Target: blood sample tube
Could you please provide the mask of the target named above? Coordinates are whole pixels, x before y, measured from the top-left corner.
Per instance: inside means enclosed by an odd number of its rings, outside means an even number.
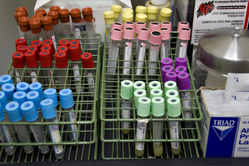
[[[112,11],[106,11],[104,12],[105,26],[105,33],[106,41],[110,42],[111,41],[110,37],[111,35],[112,25],[114,21],[114,12]]]
[[[39,61],[39,52],[40,52],[37,47],[37,46],[30,44],[32,45],[27,48],[27,52],[35,52],[36,60]]]
[[[24,39],[16,39],[15,44],[16,46],[16,50],[19,45],[27,46],[26,40]]]
[[[50,11],[55,11],[59,12],[60,8],[61,7],[55,5],[50,7]]]
[[[181,57],[186,57],[187,52],[188,42],[190,39],[191,29],[187,28],[182,28],[179,30],[179,34],[177,40],[176,49],[176,53],[175,51],[176,56],[175,56],[176,58]]]
[[[161,61],[161,67],[167,65],[173,66],[173,63],[171,58],[163,58]]]
[[[44,16],[45,18],[46,14],[46,10],[44,9],[37,9],[35,12],[35,14],[40,14]]]
[[[21,35],[21,31],[19,26],[18,19],[21,17],[25,17],[26,15],[26,13],[24,12],[17,12],[14,14],[15,20],[16,18],[18,32],[20,37],[23,37]]]
[[[162,66],[161,71],[162,77],[162,81],[165,82],[167,81],[165,79],[166,73],[171,72],[173,72],[174,71],[173,66],[169,65],[164,65],[166,66]]]
[[[25,13],[28,18],[28,12],[27,7],[18,7],[17,9],[16,7],[16,12],[25,12]]]
[[[86,32],[84,29],[84,27],[82,21],[81,14],[81,10],[77,8],[73,8],[75,9],[71,9],[70,12],[70,13],[72,20],[74,32],[74,37],[78,39],[79,39],[83,38]],[[84,39],[82,39],[81,41],[82,45],[84,43]]]
[[[153,89],[161,89],[161,83],[158,81],[151,81],[149,84],[149,91],[151,91]]]
[[[171,33],[172,29],[172,25],[170,21],[162,21],[161,24],[161,28],[167,28]]]
[[[19,52],[23,52],[21,53],[25,54],[23,53],[27,52],[27,46],[23,45],[19,45],[19,47],[18,45],[16,49],[18,53]]]
[[[170,48],[170,35],[171,31],[170,33],[169,29],[165,28],[160,28],[160,32],[162,33],[162,37],[161,50],[161,59],[165,58],[169,58]]]
[[[29,25],[31,29],[31,41],[36,40],[44,41],[43,40],[41,30],[41,21],[38,19],[32,19],[29,21]]]
[[[0,78],[0,84],[1,86],[7,83],[9,83],[13,84],[12,77],[9,75],[2,75]],[[1,92],[1,91],[0,90],[0,92]]]
[[[120,5],[112,5],[111,7],[111,11],[115,12],[114,13],[114,20],[115,22],[119,22],[120,21],[120,17],[122,8]]]
[[[182,21],[178,22],[177,32],[179,33],[181,28],[189,28],[189,23],[185,21]]]
[[[177,74],[175,72],[171,71],[172,72],[167,72],[165,75],[165,82],[170,81],[178,82],[177,81]]]
[[[148,9],[144,6],[137,6],[136,9],[136,14],[146,14],[147,10]]]
[[[69,50],[67,46],[60,46],[57,48],[57,52],[65,52],[66,53],[67,61],[69,60]]]
[[[66,39],[61,39],[59,42],[59,46],[64,46],[69,47],[70,45],[69,41]]]
[[[133,22],[133,14],[129,13],[123,13],[122,16],[122,22],[124,25],[124,22],[128,21],[129,22]]]
[[[30,18],[26,17],[20,17],[18,20],[19,25],[21,33],[20,38],[22,38],[26,40],[28,47],[31,43],[31,36],[29,24]]]
[[[42,18],[42,20],[41,18],[44,32],[45,39],[44,37],[45,41],[47,39],[52,39],[53,45],[54,43],[54,47],[55,49],[57,48],[56,45],[56,41],[53,28],[53,24],[52,17],[48,16],[45,17]]]
[[[67,61],[67,56],[65,52],[57,52],[55,55],[55,59],[56,63],[55,63],[57,70],[55,71],[57,76],[58,76],[57,80],[56,80],[58,85],[57,88],[59,90],[61,90],[69,87],[66,86],[68,86],[67,79],[66,77],[68,73],[66,69],[68,64]],[[64,46],[59,46],[62,47]]]
[[[112,29],[119,29],[123,30],[123,24],[120,22],[114,22],[112,25]]]
[[[171,13],[172,15],[172,10],[168,8],[162,8],[160,12],[160,16],[161,14],[160,18],[160,22],[165,21],[170,21]]]
[[[60,31],[61,35],[60,33],[61,38],[70,38],[72,37],[70,24],[69,15],[69,10],[67,9],[60,9],[59,11],[60,21],[61,33]]]
[[[49,11],[48,13],[48,17],[49,15],[52,19],[53,29],[56,41],[59,41],[60,37],[59,21],[59,13],[56,11]]]
[[[29,84],[25,82],[21,82],[16,85],[16,90],[17,92],[21,91],[27,93],[29,92]]]
[[[183,66],[187,67],[187,59],[183,57],[179,57],[177,58],[176,59],[175,68],[177,68],[179,66]]]
[[[147,15],[145,14],[136,14],[136,18],[135,22],[145,22],[146,23],[147,21]],[[146,27],[145,26],[145,28],[146,28]],[[146,24],[145,24],[145,25],[146,25]]]
[[[37,48],[38,55],[38,59],[36,60],[39,60],[39,53],[41,49],[42,45],[42,42],[38,40],[33,40],[35,41],[32,41],[31,45],[34,46],[38,47]],[[30,50],[29,49],[29,51],[30,51]]]
[[[136,54],[138,50],[138,46],[141,46],[139,45],[138,45],[138,41],[139,43],[137,36],[138,38],[138,35],[140,28],[146,28],[146,22],[144,22],[138,21],[140,22],[136,22],[135,29],[135,40],[134,40],[136,43]]]
[[[155,21],[157,21],[157,18],[158,8],[153,6],[149,6],[148,8],[147,6],[147,28],[149,28],[150,22]]]
[[[178,74],[180,73],[187,72],[187,68],[184,66],[179,66],[175,68],[175,72]]]
[[[127,21],[125,22],[124,23],[124,29],[127,28],[134,28],[135,26],[135,24],[133,22]]]
[[[135,90],[134,93],[134,100],[135,106],[137,109],[138,105],[138,99],[141,97],[146,97],[146,91],[143,89],[137,89],[139,90]]]
[[[32,17],[32,19],[39,19],[41,22],[41,18],[44,16],[40,14],[34,14]]]
[[[29,51],[24,54],[26,62],[27,67],[30,68],[29,71],[31,78],[31,82],[34,83],[32,82],[36,82],[38,81],[37,78],[38,74],[36,70],[38,67],[38,65],[35,53],[34,51]]]
[[[149,28],[150,32],[155,31],[159,31],[160,29],[160,23],[156,21],[151,21],[153,22],[150,22]]]
[[[51,50],[50,51],[52,60],[54,60],[55,51],[56,47],[53,46],[55,46],[52,40],[51,39],[47,39],[43,41],[43,48],[42,46],[41,50],[45,50],[46,45],[47,46],[50,46],[51,48]]]
[[[22,52],[15,52],[12,54],[12,58],[13,66],[15,69],[14,71],[16,78],[15,77],[16,81],[17,84],[21,82],[21,77],[22,77],[24,73],[23,74],[23,69],[25,65],[25,63],[24,56]]]
[[[136,81],[136,83],[135,81],[133,85],[134,91],[140,89],[146,90],[145,89],[145,83],[142,81]]]

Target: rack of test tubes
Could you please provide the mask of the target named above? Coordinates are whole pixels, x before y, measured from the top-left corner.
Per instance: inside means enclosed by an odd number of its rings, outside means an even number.
[[[0,125],[1,139],[0,146],[0,163],[32,162],[55,161],[92,160],[97,158],[98,141],[97,134],[97,113],[99,96],[100,56],[100,46],[101,36],[95,33],[93,22],[85,24],[88,28],[89,33],[83,32],[80,9],[71,9],[69,14],[69,9],[58,9],[58,6],[53,6],[48,13],[42,9],[38,9],[30,20],[26,11],[23,7],[18,8],[15,14],[17,21],[20,38],[15,41],[16,51],[13,51],[12,58],[7,74],[0,77],[1,87],[0,95],[1,105],[0,114],[1,118]],[[90,17],[84,16],[89,21],[93,20],[91,8],[85,8],[81,11]],[[71,23],[74,29],[69,28]],[[71,16],[73,22],[69,21]]]
[[[178,27],[178,32],[171,31],[171,22],[165,21],[160,23],[153,21],[146,29],[146,22],[123,22],[114,22],[111,27],[111,34],[105,38],[102,72],[100,114],[101,124],[102,159],[169,158],[199,158],[201,155],[198,144],[201,139],[198,122],[202,119],[202,115],[195,88],[192,75],[187,57],[187,45],[190,38],[190,31],[188,22],[179,22]]]

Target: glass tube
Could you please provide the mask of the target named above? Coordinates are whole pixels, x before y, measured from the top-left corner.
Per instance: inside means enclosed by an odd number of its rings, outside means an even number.
[[[159,51],[160,45],[150,44],[149,55],[148,61],[149,59],[148,65],[149,69],[148,70],[148,74],[151,75],[155,75],[157,70],[156,67],[157,67],[157,63],[159,55]],[[155,69],[152,69],[153,68]]]
[[[76,133],[77,129],[77,125],[73,124],[69,124],[71,125],[68,125],[68,129],[72,131],[72,132],[69,133],[69,135],[71,142],[75,142],[77,138],[77,131]],[[65,108],[64,107],[64,111],[69,111],[65,113],[66,119],[68,122],[75,122],[75,117],[74,108],[72,107],[67,109]]]
[[[124,45],[123,49],[124,47],[124,52],[123,57],[124,55],[124,61],[131,61],[132,55],[132,50],[133,40],[131,40],[125,39],[124,41]],[[123,68],[124,66],[123,70],[123,74],[130,74],[131,62],[123,62]]]
[[[161,59],[165,58],[169,58],[170,46],[170,40],[162,40],[161,47],[161,52],[160,56],[161,54]]]
[[[137,67],[136,71],[136,75],[141,75],[143,73],[144,61],[146,52],[147,42],[146,40],[138,40],[138,47],[139,45],[136,58],[137,61],[141,61],[140,62],[136,62],[136,67]]]
[[[131,114],[131,109],[130,111],[131,106],[131,102],[128,100],[122,100],[122,119],[129,119]],[[128,134],[130,131],[130,122],[121,122],[121,127],[125,130],[121,130],[123,134]]]
[[[112,68],[107,68],[107,73],[111,74],[115,74],[116,72],[116,68],[115,68],[117,64],[117,60],[119,51],[119,47],[120,41],[111,40],[109,55],[108,59],[110,60],[114,60],[112,61],[108,61],[107,64],[108,67],[114,67]]]

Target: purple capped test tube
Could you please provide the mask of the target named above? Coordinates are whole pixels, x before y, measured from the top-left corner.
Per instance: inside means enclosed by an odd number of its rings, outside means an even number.
[[[177,58],[176,59],[175,68],[177,68],[179,66],[183,66],[187,67],[187,59],[183,57],[179,57]]]
[[[165,79],[166,73],[174,71],[173,66],[169,65],[164,65],[166,66],[162,66],[161,70],[162,76],[162,81],[165,82]]]
[[[175,72],[178,74],[180,73],[187,72],[187,68],[184,66],[179,66],[175,68]]]
[[[169,65],[173,66],[172,59],[170,58],[163,58],[161,61],[161,66]]]
[[[176,73],[172,71],[173,72],[167,72],[165,75],[165,82],[169,81],[173,81],[177,83],[177,74]]]

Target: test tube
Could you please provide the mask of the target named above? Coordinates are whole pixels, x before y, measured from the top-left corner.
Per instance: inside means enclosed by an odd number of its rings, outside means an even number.
[[[35,14],[40,14],[44,16],[45,18],[46,14],[46,10],[44,9],[37,9],[35,12]]]
[[[83,38],[86,32],[84,31],[84,27],[82,23],[81,13],[80,9],[76,8],[73,9],[72,10],[71,8],[70,13],[72,20],[74,32],[74,37],[77,39]],[[82,39],[81,41],[82,45],[84,43],[84,39]]]
[[[147,10],[148,9],[144,6],[137,6],[136,9],[136,14],[146,14]]]
[[[166,73],[171,72],[175,71],[174,70],[173,66],[169,65],[164,65],[166,66],[162,66],[161,70],[162,76],[162,82],[166,82]]]
[[[7,127],[7,129],[10,135],[12,142],[17,143],[15,142],[19,142],[18,141],[15,130],[13,125],[6,125]],[[2,91],[0,91],[0,104],[2,108],[3,111],[6,110],[6,106],[8,103],[7,98],[4,92]],[[5,113],[5,119],[7,122],[8,117],[7,113]],[[14,99],[14,96],[13,97]]]
[[[161,89],[161,83],[158,81],[151,81],[149,84],[149,91],[151,91],[153,89]]]
[[[87,8],[83,8],[82,11],[82,15],[83,13],[86,29],[87,37],[90,38],[95,38],[96,36],[95,22],[95,18],[93,17],[93,13],[92,8],[88,7]],[[95,50],[96,50],[98,46],[97,43],[98,45],[98,40],[96,39],[89,39],[88,38],[87,43],[90,43],[89,46],[90,49],[95,49],[88,52],[90,52],[96,54],[97,54]]]
[[[40,102],[41,101],[40,96],[38,91],[31,91],[27,93],[26,96],[27,101],[31,101],[33,102],[35,106],[37,111],[38,111],[38,120],[41,121],[41,117],[42,117],[41,113],[41,109]],[[42,92],[43,94],[43,91]]]
[[[32,76],[31,81],[32,83],[35,82],[39,81],[37,79],[37,77],[38,73],[36,72],[38,71],[34,70],[38,68],[38,65],[36,57],[35,52],[27,51],[29,52],[27,52],[23,55],[25,55],[26,64],[30,71],[29,71],[31,78]]]
[[[165,82],[170,81],[178,82],[177,81],[177,73],[176,73],[172,71],[168,72],[166,72],[165,77]]]
[[[163,98],[161,97],[154,97],[152,100],[152,111],[153,119],[162,119],[164,117],[165,111],[165,103]],[[162,141],[163,137],[163,121],[154,121],[153,124],[153,140],[156,139],[156,140],[161,139]],[[156,157],[160,157],[163,153],[163,142],[155,142],[154,140],[153,145],[153,152]]]
[[[22,103],[26,102],[26,93],[22,91],[17,91],[19,92],[15,92],[13,95],[13,101],[19,102],[17,103],[20,105],[22,105]]]
[[[160,22],[166,21],[170,21],[171,13],[172,15],[172,10],[168,8],[162,8],[160,12]]]
[[[172,97],[175,97],[179,98],[179,94],[177,90],[171,89],[169,90],[167,90],[165,94],[165,101],[167,102],[168,99]],[[166,105],[167,105],[167,104],[166,103]]]
[[[135,90],[134,93],[134,100],[135,106],[137,109],[138,105],[138,99],[142,97],[146,97],[146,91],[143,89],[137,89],[139,90]]]
[[[21,33],[20,38],[22,38],[26,40],[28,46],[29,45],[31,44],[31,36],[29,24],[30,18],[26,17],[20,17],[18,20],[19,25]]]
[[[176,49],[175,53],[177,55],[175,56],[176,58],[181,57],[186,57],[187,52],[188,42],[190,39],[191,29],[187,28],[182,28],[179,30],[179,34],[177,40]]]
[[[136,72],[136,75],[140,75],[143,73],[144,61],[146,52],[147,42],[148,38],[149,40],[149,29],[145,28],[140,28],[140,31],[139,29],[137,40],[138,40],[137,45],[137,53],[136,60],[137,60],[136,64],[136,68],[137,68],[135,72]]]
[[[149,98],[145,97],[142,97],[138,99],[137,115],[138,115],[137,126],[136,137],[137,141],[144,140],[145,140],[146,134],[146,130],[148,121],[148,117],[150,114],[151,100]],[[136,142],[135,145],[135,155],[139,157],[143,156],[144,152],[145,143],[143,142]]]
[[[179,66],[175,68],[175,72],[178,74],[180,73],[187,72],[187,68],[184,66]]]
[[[80,91],[81,93],[82,89],[81,86],[79,86],[81,79],[80,81],[81,76],[80,69],[80,65],[79,63],[75,63],[78,61],[81,59],[81,49],[79,45],[77,44],[78,45],[73,45],[69,46],[69,48],[70,60],[74,62],[72,65],[73,69],[73,73],[75,84],[76,92]]]
[[[40,19],[32,19],[29,21],[29,25],[31,29],[31,41],[36,40],[44,41],[43,40],[41,32],[41,23]]]
[[[111,35],[112,25],[114,21],[114,12],[112,11],[105,11],[104,14],[105,24],[105,28],[106,32],[105,30],[106,37],[106,41],[110,42],[112,40],[110,39]]]
[[[57,87],[58,90],[61,90],[65,88],[64,86],[67,86],[66,75],[67,77],[67,70],[66,70],[68,63],[67,64],[68,60],[67,62],[67,56],[65,52],[57,52],[55,55],[56,64],[55,62],[56,67],[60,70],[57,70],[55,71],[57,76],[58,76],[57,80],[57,84],[60,84]],[[61,45],[60,47],[62,47]]]
[[[15,80],[16,78],[16,82],[17,84],[21,82],[21,77],[24,73],[23,74],[23,69],[25,65],[25,63],[24,56],[22,52],[14,52],[12,55],[12,64],[14,68],[15,68],[14,73],[16,77]],[[6,77],[7,78],[3,77],[3,79],[10,79]],[[10,78],[11,80],[11,77]]]
[[[61,104],[61,106],[65,112],[65,116],[67,121],[70,122],[76,122],[76,119],[77,115],[75,115],[74,105],[74,101],[72,93],[73,92],[69,89],[64,89],[59,92]],[[71,131],[69,134],[70,140],[71,142],[75,142],[76,141],[78,136],[77,135],[77,125],[75,124],[72,124],[68,125],[68,130],[72,130]]]
[[[133,85],[134,91],[140,89],[146,90],[145,89],[145,83],[142,81],[136,81],[136,83],[135,81]]]
[[[133,22],[133,14],[129,13],[123,13],[122,16],[122,22],[124,25],[124,22]]]
[[[153,99],[155,97],[163,97],[163,91],[160,89],[152,89],[150,92],[150,99]]]
[[[184,113],[184,118],[189,119],[193,118],[192,117],[191,106],[191,99],[190,101],[191,95],[189,91],[191,88],[190,80],[189,75],[188,73],[184,72],[185,73],[180,73],[177,75],[177,79],[178,89],[182,91],[180,93],[180,97],[182,100],[182,105]],[[185,125],[188,127],[190,127],[194,124],[190,121],[186,121]]]
[[[168,81],[164,83],[164,89],[165,93],[169,90],[178,90],[176,82],[172,81]]]
[[[21,112],[19,108],[19,104],[17,102],[13,101],[6,105],[6,109],[9,119],[12,123],[20,122],[24,122],[24,120],[22,116]],[[21,143],[30,143],[31,141],[29,137],[28,131],[26,126],[24,125],[14,125],[16,132]],[[25,153],[27,154],[31,154],[33,151],[34,150],[32,146],[28,145],[24,145],[26,146],[22,146]]]
[[[135,30],[134,28],[130,28],[126,27],[128,28],[124,28],[124,32],[123,36],[124,40],[124,44],[123,48],[124,52],[123,55],[124,57],[123,68],[124,66],[123,70],[123,74],[130,74],[131,61],[130,63],[132,56],[132,48],[134,37]]]
[[[108,60],[112,60],[107,62],[107,67],[108,65],[107,72],[109,74],[114,74],[116,73],[117,57],[118,59],[119,49],[120,41],[122,40],[122,36],[123,30],[119,29],[112,29],[111,37],[111,41],[109,53]],[[111,67],[113,68],[110,68]]]
[[[173,66],[173,62],[171,58],[163,58],[161,61],[161,67],[164,66],[168,65]]]
[[[22,114],[27,122],[39,122],[38,118],[38,114],[36,109],[34,103],[30,101],[27,101],[23,103],[20,108],[21,108],[21,110]],[[38,143],[42,143],[46,142],[46,137],[44,137],[43,130],[42,126],[40,125],[29,125],[30,127],[36,142]],[[50,151],[50,147],[47,145],[41,145],[39,146],[38,146],[42,154],[48,154]]]
[[[52,19],[53,29],[56,41],[58,42],[60,38],[60,34],[59,23],[59,13],[56,11],[49,11],[48,13],[48,17],[49,15]]]
[[[16,7],[16,12],[25,12],[26,16],[28,16],[28,12],[27,7],[18,7],[17,9]]]
[[[140,28],[146,28],[146,22],[144,22],[138,21],[140,22],[136,22],[135,29],[135,36],[134,40],[136,43],[136,53],[137,53],[139,46],[138,48],[139,44],[138,46],[139,39],[138,38],[137,39]]]
[[[179,33],[181,28],[189,28],[189,23],[185,21],[182,21],[178,22],[177,32]]]
[[[138,22],[145,22],[145,26],[147,21],[147,15],[145,14],[136,14],[136,19],[135,20],[136,24]],[[145,28],[147,27],[143,27]]]
[[[156,70],[158,58],[159,57],[159,53],[161,41],[161,36],[162,36],[160,31],[152,31],[150,37],[150,44],[149,57],[148,68],[149,66],[148,73],[150,75],[156,75],[157,73],[157,68]]]
[[[119,29],[123,30],[123,24],[120,22],[114,22],[112,25],[112,30],[115,29]]]
[[[25,82],[21,82],[16,85],[16,90],[17,92],[21,91],[27,93],[29,92],[29,84]]]
[[[11,76],[9,75],[2,75],[0,78],[0,86],[5,85],[3,84],[9,83],[13,84],[13,81]]]
[[[56,123],[58,122],[57,115],[55,108],[54,103],[52,99],[46,99],[42,101],[41,102],[41,108],[43,116],[46,122],[52,122]],[[56,124],[52,124],[54,125],[48,125],[49,132],[51,139],[53,143],[58,143],[62,141],[61,138],[59,128],[60,127]],[[64,152],[63,145],[53,145],[55,157],[58,159],[63,159],[64,157]],[[56,89],[55,92],[56,94]]]
[[[177,68],[179,66],[185,66],[187,68],[188,67],[187,64],[187,59],[183,57],[178,57],[177,59],[176,57],[175,68]]]
[[[54,60],[54,56],[53,56],[55,52],[56,51],[52,51],[54,50],[50,47],[52,46],[46,45],[45,45],[41,47],[41,51],[48,51],[52,60]]]
[[[161,28],[167,28],[171,33],[172,29],[172,25],[170,21],[162,21],[161,24]]]
[[[4,92],[8,101],[13,101],[13,95],[15,91],[15,86],[14,85],[10,83],[7,83],[3,85],[2,84],[1,88],[3,92]]]
[[[43,41],[43,47],[42,45],[41,50],[43,50],[50,51],[52,60],[54,60],[55,51],[56,47],[55,48],[56,44],[54,45],[53,41],[54,42],[52,39],[47,39]],[[51,48],[51,50],[46,49],[48,48],[45,49],[46,46],[50,46]]]
[[[24,39],[16,39],[15,43],[16,49],[17,51],[17,47],[21,45],[26,46],[27,46],[26,40]]]
[[[94,67],[94,61],[91,53],[89,52],[85,52],[87,53],[83,53],[81,56],[82,63],[84,70],[85,73],[83,74],[87,76],[87,80],[89,88],[89,92],[91,92],[91,96],[94,96],[95,90],[95,82],[94,77],[95,79],[96,74],[94,70],[92,70]]]
[[[60,46],[57,48],[57,52],[64,52],[66,54],[67,60],[68,62],[69,58],[69,51],[67,46]],[[64,61],[64,60],[63,59],[63,61]]]
[[[123,13],[128,13],[133,14],[133,9],[131,8],[123,8],[122,13],[125,14]]]
[[[150,22],[155,21],[157,21],[157,16],[158,8],[154,6],[151,6],[147,7],[147,28],[149,28]]]
[[[126,28],[135,28],[135,24],[133,22],[127,21],[125,22],[124,23],[124,28],[123,26],[124,30]]]
[[[5,125],[0,125],[0,141],[3,143],[13,143],[13,140],[11,138],[10,132],[7,126]],[[4,148],[4,152],[5,150],[6,155],[11,156],[15,153],[15,147],[13,146],[3,146]],[[0,103],[0,122],[6,122],[4,111],[4,107],[3,109]]]
[[[39,54],[40,50],[38,50],[38,47],[34,45],[30,44],[32,45],[27,48],[27,52],[35,52],[35,56],[37,61],[39,61]],[[36,41],[37,41],[37,40],[36,39]]]
[[[69,40],[65,39],[61,39],[59,42],[59,46],[64,46],[69,47],[70,45],[70,44]]]
[[[170,56],[169,57],[170,49],[170,35],[171,31],[170,33],[169,29],[165,28],[160,28],[160,32],[162,33],[162,37],[161,50],[161,55],[160,53],[161,57],[161,61],[163,58],[169,58]]]
[[[15,20],[16,18],[18,32],[20,37],[23,37],[21,35],[21,31],[19,26],[18,19],[21,17],[25,17],[26,15],[26,13],[24,12],[17,12],[14,14]]]
[[[53,66],[51,56],[49,51],[42,51],[39,53],[40,59],[40,63],[41,67],[45,69],[48,68],[51,70],[44,70],[42,71],[43,75],[47,78],[45,78],[45,83],[47,84],[52,86],[50,87],[54,87],[53,71],[51,69]]]
[[[120,22],[121,21],[120,18],[122,7],[119,5],[112,5],[111,7],[111,11],[115,12],[114,13],[114,21],[116,22]]]
[[[60,8],[61,7],[55,5],[50,7],[50,11],[55,11],[59,12]]]
[[[129,80],[123,80],[121,83],[121,91],[120,95],[122,99],[122,119],[130,119],[131,110],[132,106],[132,102],[129,100],[132,98],[133,94],[133,82]],[[126,122],[122,121],[121,124],[122,130],[121,130],[123,134],[128,134],[130,131],[130,122]]]
[[[53,105],[55,109],[56,113],[58,110],[58,102],[57,93],[56,89],[52,88],[47,88],[49,89],[44,90],[44,95],[45,99],[52,99],[53,101]],[[58,117],[56,117],[57,118],[58,120]],[[57,116],[57,114],[55,115]]]
[[[38,55],[37,58],[38,56],[37,60],[39,60],[39,53],[42,46],[42,41],[38,40],[35,40],[31,42],[31,46],[36,46],[37,48]],[[29,49],[29,51],[30,51],[30,50]]]
[[[149,28],[150,32],[155,31],[159,31],[160,29],[160,23],[156,21],[151,21],[153,22],[150,22]]]
[[[54,34],[53,25],[52,17],[48,16],[41,18],[42,23],[44,32],[44,37],[45,41],[47,39],[51,39],[55,49],[57,48],[56,43],[56,39]],[[44,45],[44,40],[43,43]]]
[[[181,114],[181,106],[180,99],[176,97],[170,97],[167,101],[167,114],[169,117],[169,119],[174,118],[174,119],[179,118],[179,117]],[[170,139],[177,140],[179,139],[179,122],[177,121],[169,121],[169,125],[170,131],[169,130],[170,135]],[[174,155],[178,155],[180,153],[181,149],[180,143],[178,142],[171,142],[171,151]]]

